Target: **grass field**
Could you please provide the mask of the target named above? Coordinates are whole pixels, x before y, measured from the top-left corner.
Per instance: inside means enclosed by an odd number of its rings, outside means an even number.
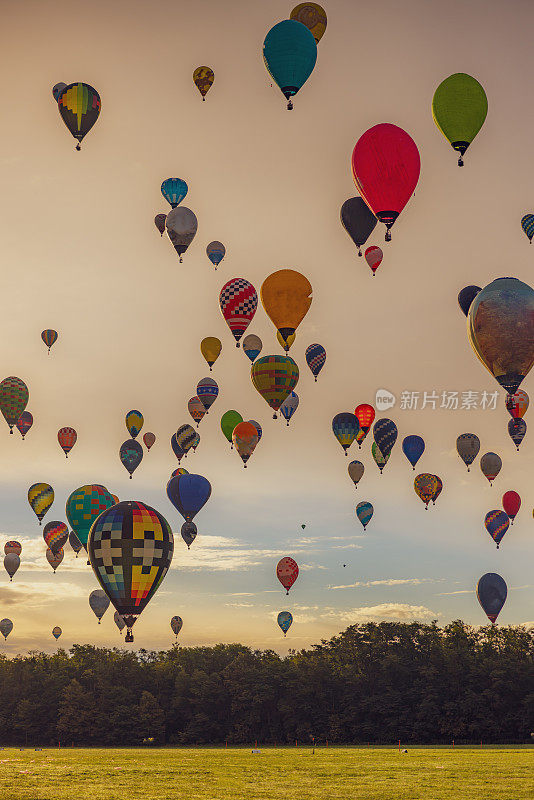
[[[534,748],[409,748],[405,755],[392,748],[318,748],[313,755],[311,749],[269,748],[254,756],[249,749],[83,749],[41,750],[7,748],[0,752],[0,798],[12,800],[183,800],[257,800],[320,800],[333,798],[343,800],[530,800],[534,797]]]

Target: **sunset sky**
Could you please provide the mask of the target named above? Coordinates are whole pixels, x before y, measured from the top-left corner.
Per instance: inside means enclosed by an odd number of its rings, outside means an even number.
[[[493,392],[499,387],[473,354],[456,298],[460,288],[510,274],[532,284],[534,253],[520,227],[522,214],[534,211],[534,193],[530,162],[534,109],[524,90],[526,69],[532,58],[532,3],[528,0],[431,3],[424,0],[368,2],[327,1],[328,25],[313,74],[295,99],[292,114],[264,67],[261,47],[268,29],[291,13],[291,1],[117,2],[10,2],[4,5],[1,148],[2,376],[17,375],[28,384],[34,425],[24,441],[0,424],[0,545],[12,537],[23,543],[22,564],[11,584],[3,569],[0,576],[0,617],[11,617],[15,628],[0,653],[57,648],[50,630],[60,624],[63,648],[82,641],[109,646],[122,644],[109,610],[99,627],[86,599],[97,583],[82,554],[77,560],[69,547],[55,576],[46,561],[42,531],[25,497],[32,482],[52,483],[57,499],[44,520],[65,519],[65,500],[78,485],[99,482],[121,498],[145,501],[163,513],[175,531],[175,554],[170,573],[134,628],[135,647],[166,648],[174,641],[168,622],[174,613],[183,617],[183,645],[238,641],[284,654],[331,636],[353,622],[388,620],[486,623],[473,591],[482,573],[501,573],[510,589],[499,623],[534,623],[533,433],[529,431],[518,454],[507,433],[508,414],[501,391],[496,409],[401,409],[401,392]],[[289,428],[277,420],[250,382],[250,363],[235,343],[219,311],[218,292],[231,277],[246,277],[258,290],[266,276],[284,266],[303,272],[313,285],[313,302],[290,353],[300,366],[299,407]],[[374,279],[340,224],[338,211],[346,199],[357,194],[349,166],[353,147],[363,132],[379,122],[392,122],[410,132],[422,156],[418,187],[386,244],[379,224],[368,243],[382,246],[385,258]],[[201,444],[182,465],[209,478],[213,496],[195,520],[200,534],[188,552],[180,536],[181,519],[166,497],[165,485],[177,463],[168,439],[189,417],[186,403],[209,372],[198,347],[204,336],[219,336],[224,348],[213,370],[221,394],[199,427]],[[347,460],[331,431],[332,416],[374,399],[378,388],[394,392],[398,404],[384,414],[398,423],[399,438],[382,477],[370,456],[370,434],[360,452],[354,444],[348,456],[362,459],[367,470],[356,491],[347,474]],[[488,93],[487,122],[466,155],[464,169],[431,118],[431,99],[439,82],[459,70],[477,77]],[[173,246],[154,229],[153,215],[170,210],[159,189],[168,176],[183,177],[190,187],[184,203],[199,217],[197,236],[179,265]],[[51,86],[81,80],[97,88],[103,101],[100,117],[78,152],[52,98]],[[117,456],[127,435],[123,415],[137,407],[158,439],[130,481]],[[220,431],[220,416],[230,408],[262,423],[263,437],[246,470]],[[401,451],[402,438],[416,432],[427,443],[417,471],[437,473],[444,482],[443,494],[427,513],[413,490],[414,473]],[[503,470],[491,488],[475,462],[469,475],[454,448],[462,432],[477,432],[484,452],[494,450],[503,458]],[[507,489],[517,489],[524,503],[498,552],[483,525]],[[275,577],[276,563],[284,554],[296,558],[302,571],[288,598]],[[263,355],[282,352],[261,304],[249,330],[263,339]],[[322,342],[329,356],[316,385],[303,353],[311,342]],[[191,78],[195,66],[212,66],[216,80],[203,104]],[[58,428],[75,426],[79,439],[67,461],[56,440]],[[354,515],[359,500],[371,500],[376,512],[365,534]],[[223,241],[228,252],[217,272],[204,250],[213,239]],[[275,622],[280,609],[293,612],[294,625],[285,640]],[[50,326],[60,333],[49,357],[39,333]]]

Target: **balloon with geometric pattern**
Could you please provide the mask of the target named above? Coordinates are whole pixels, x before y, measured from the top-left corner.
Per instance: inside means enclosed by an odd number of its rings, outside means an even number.
[[[167,521],[160,512],[139,501],[123,501],[102,513],[93,525],[88,542],[89,559],[97,580],[117,611],[123,618],[127,628],[126,641],[133,642],[132,626],[155,593],[166,575],[173,557],[174,543],[172,531]]]
[[[292,391],[280,406],[280,413],[282,417],[286,420],[286,425],[289,426],[290,420],[297,409],[299,404],[299,398],[296,392]]]
[[[346,457],[348,454],[348,449],[356,437],[359,429],[359,423],[355,415],[348,412],[342,412],[335,415],[332,421],[332,430],[339,443],[343,449]]]
[[[132,479],[133,473],[137,468],[141,462],[144,454],[142,446],[138,442],[133,439],[124,441],[119,450],[119,457],[121,462],[129,474],[130,479]]]
[[[253,334],[249,334],[244,338],[243,343],[243,350],[245,354],[253,363],[257,357],[258,357],[262,349],[262,341],[259,336]]]
[[[26,407],[29,397],[29,392],[25,383],[20,378],[13,376],[4,379],[0,384],[0,409],[10,429],[10,433],[13,434],[13,428],[17,423]]]
[[[435,474],[436,483],[436,487],[433,493],[432,498],[432,502],[434,506],[435,504],[437,499],[441,493],[443,488],[443,483],[441,479],[437,476]]]
[[[364,531],[372,518],[374,511],[373,505],[368,501],[361,501],[356,507],[356,515],[363,527]]]
[[[183,179],[177,178],[166,178],[161,185],[161,192],[163,196],[171,206],[172,209],[176,208],[186,196],[188,191],[188,185]]]
[[[43,483],[37,483],[30,486],[28,493],[28,501],[32,509],[36,515],[39,521],[39,525],[41,525],[42,520],[54,501],[54,490],[49,484]]]
[[[354,413],[359,423],[360,428],[356,437],[360,450],[361,449],[361,445],[367,434],[368,433],[375,418],[375,410],[370,404],[364,403],[357,406]]]
[[[414,489],[416,493],[425,505],[425,510],[428,510],[428,505],[432,499],[434,494],[438,487],[436,476],[428,473],[423,473],[416,476],[414,480]]]
[[[510,520],[507,514],[500,509],[496,509],[487,513],[485,517],[484,523],[487,531],[496,543],[497,549],[499,549],[499,546],[510,525]]]
[[[77,558],[79,552],[84,548],[80,540],[74,531],[71,531],[69,535],[69,543]]]
[[[93,523],[102,512],[115,504],[115,497],[101,485],[93,484],[79,487],[71,493],[66,503],[66,516],[71,527],[85,549],[87,549],[87,543],[90,529]]]
[[[379,468],[381,475],[389,457],[389,453],[385,458],[379,447],[374,440],[371,445],[371,453],[373,458],[375,462]]]
[[[69,537],[69,533],[67,525],[60,521],[50,521],[45,526],[43,530],[43,537],[46,544],[55,555],[60,551],[67,542]]]
[[[50,349],[58,338],[58,334],[55,330],[51,329],[46,329],[41,332],[41,337],[44,343],[48,349],[48,354],[50,353]]]
[[[397,427],[393,421],[387,418],[383,418],[376,421],[373,426],[373,437],[381,452],[385,458],[389,458],[393,447],[397,439],[398,431]]]
[[[68,84],[60,93],[57,101],[60,114],[66,126],[77,141],[76,150],[81,150],[81,141],[93,126],[98,118],[101,107],[101,100],[97,91],[91,85],[81,82]]]
[[[380,247],[376,246],[369,246],[365,251],[365,259],[372,272],[373,278],[375,275],[377,270],[381,263],[383,259],[383,252]]]
[[[18,541],[14,540],[9,540],[11,541],[6,542],[4,546],[4,552],[6,555],[10,553],[14,553],[20,556],[22,549],[22,545]]]
[[[198,396],[193,396],[188,402],[188,410],[192,418],[196,422],[197,428],[202,419],[206,413],[203,403],[199,400]]]
[[[290,612],[286,611],[283,611],[278,613],[277,619],[277,623],[283,632],[285,637],[293,621],[293,618]]]
[[[524,390],[520,389],[513,394],[507,394],[505,401],[506,408],[512,417],[512,418],[517,419],[523,418],[529,406],[529,396]]]
[[[317,378],[325,363],[326,359],[326,351],[324,347],[317,343],[313,343],[306,348],[305,355],[306,361],[314,377],[315,382],[317,382]]]
[[[200,380],[197,385],[197,396],[204,407],[206,414],[209,413],[209,409],[217,398],[219,392],[218,385],[214,379],[208,377]]]
[[[77,440],[77,434],[74,428],[66,426],[59,429],[57,436],[59,444],[65,454],[66,458],[68,458],[68,454],[76,442]]]
[[[132,439],[136,439],[137,435],[139,434],[143,426],[144,418],[141,412],[137,410],[131,410],[125,415],[125,419],[126,427]]]
[[[519,448],[527,432],[527,426],[525,420],[521,418],[511,418],[508,423],[508,431],[509,435],[516,447],[519,452]]]
[[[286,355],[268,355],[257,359],[251,366],[251,380],[257,391],[274,411],[273,418],[277,418],[277,412],[284,401],[295,388],[299,378],[299,368],[293,359]]]
[[[58,640],[62,634],[62,630],[61,627],[57,626],[55,626],[52,631],[52,634],[56,640]]]
[[[60,94],[67,85],[63,82],[59,82],[53,86],[52,91],[53,96],[57,104],[59,97]]]
[[[534,236],[534,214],[529,213],[523,216],[521,220],[521,226],[530,243],[532,244],[532,239]]]
[[[195,447],[197,434],[193,427],[188,424],[184,424],[179,427],[175,435],[177,443],[186,455],[190,449]]]
[[[252,284],[244,278],[233,278],[224,285],[219,295],[219,303],[222,314],[236,341],[236,347],[240,347],[240,340],[255,315],[258,302],[257,292]]]
[[[16,424],[17,428],[21,434],[23,441],[26,434],[31,428],[33,424],[33,418],[32,414],[28,411],[24,411],[21,415],[19,419]]]

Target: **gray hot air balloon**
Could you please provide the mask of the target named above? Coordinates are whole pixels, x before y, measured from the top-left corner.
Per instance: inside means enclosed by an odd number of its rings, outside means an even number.
[[[467,471],[470,472],[470,466],[478,454],[480,449],[480,441],[477,435],[470,433],[465,433],[460,435],[457,439],[456,445],[458,454],[467,466]]]
[[[502,466],[502,460],[496,453],[488,452],[481,457],[480,462],[480,467],[482,472],[489,482],[491,486],[493,481],[496,478],[500,471]]]
[[[183,539],[187,545],[188,550],[196,537],[197,533],[197,528],[195,523],[186,521],[182,526],[181,530],[181,534]]]
[[[4,567],[9,576],[11,581],[13,577],[17,571],[20,565],[20,557],[16,553],[12,552],[7,554],[4,558]]]
[[[71,547],[75,553],[77,557],[83,546],[77,535],[74,531],[71,531],[69,535],[69,543]]]
[[[5,641],[9,635],[13,628],[13,623],[9,618],[5,618],[0,621],[0,632],[4,637]]]
[[[175,635],[177,637],[181,630],[183,625],[183,619],[179,616],[176,615],[172,617],[170,622],[171,628]]]
[[[172,210],[167,216],[165,223],[169,238],[179,256],[180,263],[183,261],[182,256],[195,237],[198,226],[198,222],[196,216],[189,208],[180,205]]]
[[[62,634],[62,630],[61,627],[57,626],[55,626],[52,631],[52,634],[57,641]]]
[[[348,464],[348,473],[356,488],[358,483],[362,477],[364,473],[364,464],[356,459]]]
[[[98,618],[98,624],[100,624],[101,619],[105,613],[110,603],[109,599],[105,592],[101,589],[93,590],[89,596],[89,604],[96,617]]]
[[[57,567],[61,564],[64,557],[64,550],[62,549],[55,554],[52,551],[48,546],[46,552],[46,557],[48,562],[53,569],[55,574]]]
[[[115,611],[114,614],[114,621],[120,633],[122,633],[122,631],[126,625],[124,621],[122,616],[117,612],[119,611]]]
[[[223,259],[226,253],[225,246],[221,242],[217,241],[213,241],[207,245],[206,252],[209,259],[214,266],[216,271],[218,265]]]
[[[59,97],[62,92],[67,86],[68,85],[63,82],[59,82],[53,86],[52,91],[54,99],[57,103],[59,99]]]

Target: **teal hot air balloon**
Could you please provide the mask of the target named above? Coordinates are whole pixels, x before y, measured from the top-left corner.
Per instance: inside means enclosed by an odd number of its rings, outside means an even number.
[[[313,71],[317,57],[317,45],[311,32],[306,26],[295,20],[288,19],[278,23],[268,32],[263,45],[263,55],[266,68],[273,80],[278,86],[288,102],[287,107],[289,111],[293,108],[291,99],[302,87]]]
[[[366,501],[361,501],[356,507],[356,515],[363,527],[364,531],[371,520],[374,512],[373,506],[370,502]]]
[[[283,611],[278,614],[277,618],[277,622],[279,626],[283,632],[285,637],[293,621],[293,618],[291,613],[287,611]]]
[[[172,209],[176,208],[186,196],[188,192],[188,185],[183,179],[177,178],[166,178],[161,185],[161,192],[163,196],[169,203]]]
[[[530,243],[532,244],[532,240],[534,236],[534,214],[529,213],[523,216],[521,220],[521,226],[524,232],[528,238]]]
[[[488,107],[487,96],[481,84],[473,77],[464,73],[456,73],[445,79],[438,87],[435,92],[432,103],[432,115],[437,126],[450,143],[454,150],[459,152],[458,166],[463,166],[463,155],[480,130],[486,118]]]

